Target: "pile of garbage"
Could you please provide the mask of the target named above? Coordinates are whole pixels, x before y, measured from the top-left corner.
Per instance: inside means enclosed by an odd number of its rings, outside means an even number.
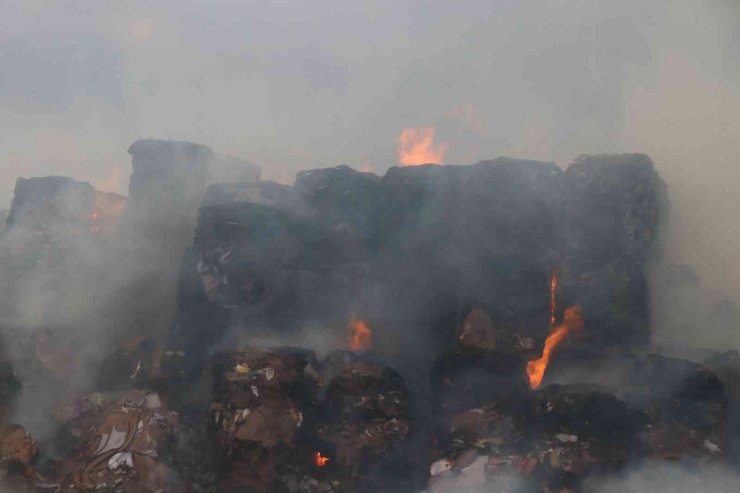
[[[79,444],[72,456],[61,461],[58,467],[61,476],[58,482],[59,491],[85,491],[99,489],[153,491],[171,491],[179,487],[175,476],[170,467],[170,455],[175,439],[178,423],[177,413],[170,411],[157,393],[135,389],[127,392],[97,412],[92,426],[83,430]]]
[[[613,389],[593,384],[551,384],[514,399],[510,393],[459,412],[450,418],[440,415],[438,444],[430,468],[430,491],[474,491],[494,485],[504,491],[580,491],[584,478],[613,474],[642,461],[668,460],[682,463],[708,461],[720,464],[729,459],[725,446],[728,435],[728,392],[716,374],[705,365],[654,355],[624,360],[626,379]]]
[[[295,464],[303,469],[308,466],[308,453],[301,457],[297,444],[306,440],[303,432],[307,424],[306,414],[310,413],[315,405],[318,380],[316,370],[304,353],[287,349],[262,350],[252,349],[244,351],[218,354],[213,359],[214,388],[212,403],[208,411],[219,446],[218,491],[239,491],[239,487],[262,491],[273,489],[279,476],[286,473],[285,468]]]
[[[15,321],[32,312],[34,323],[0,328],[6,361],[0,362],[0,488],[23,492],[209,493],[222,492],[341,493],[387,491],[464,491],[578,492],[588,478],[617,474],[644,461],[739,463],[740,355],[730,352],[691,360],[644,354],[649,340],[646,271],[659,252],[658,235],[666,207],[665,186],[645,155],[582,156],[564,172],[556,164],[503,158],[467,166],[393,167],[382,177],[343,166],[300,172],[293,187],[259,180],[259,168],[196,144],[145,140],[131,145],[134,172],[128,199],[59,176],[19,180],[0,250],[0,321]],[[528,378],[529,363],[545,354],[544,345],[569,306],[579,305],[586,328],[560,342],[541,383]],[[608,356],[618,360],[619,376],[598,385],[558,377],[580,364],[599,365]],[[346,326],[362,319],[363,344],[347,343]],[[305,348],[272,345],[298,343],[329,353],[322,358]],[[208,186],[216,178],[231,182]]]
[[[410,394],[400,374],[389,367],[357,357],[353,353],[340,352],[328,355],[326,371],[330,377],[326,385],[325,394],[322,400],[317,426],[317,436],[328,444],[329,456],[341,470],[342,485],[345,491],[376,491],[383,488],[398,489],[409,485],[408,441],[413,429]]]

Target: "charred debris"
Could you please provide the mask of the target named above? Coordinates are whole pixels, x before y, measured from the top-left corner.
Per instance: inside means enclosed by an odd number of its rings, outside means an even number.
[[[501,158],[468,166],[430,165],[392,168],[382,177],[343,166],[300,172],[293,187],[260,180],[259,167],[188,142],[138,141],[128,149],[134,159],[129,198],[97,191],[88,184],[61,177],[19,178],[1,241],[3,362],[0,366],[0,459],[5,487],[24,491],[207,492],[490,491],[579,491],[585,478],[616,474],[646,460],[736,464],[737,427],[732,424],[740,388],[740,359],[735,352],[706,354],[702,362],[650,354],[647,270],[660,259],[660,229],[668,213],[666,189],[649,158],[643,155],[581,156],[565,172],[554,164]],[[554,381],[574,371],[582,377]],[[37,417],[46,425],[36,438]]]

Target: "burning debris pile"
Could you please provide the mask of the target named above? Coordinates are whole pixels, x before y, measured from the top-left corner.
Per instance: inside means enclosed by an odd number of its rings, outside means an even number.
[[[666,214],[666,189],[646,155],[583,156],[564,172],[554,164],[501,158],[468,166],[427,165],[390,169],[383,178],[345,166],[300,172],[293,187],[260,180],[258,167],[187,142],[139,141],[130,147],[134,171],[127,199],[63,177],[20,179],[0,247],[3,275],[2,334],[6,350],[0,374],[0,459],[6,480],[20,491],[230,492],[469,491],[578,491],[584,479],[612,475],[646,459],[721,463],[739,456],[731,445],[738,432],[731,418],[740,401],[740,357],[711,354],[704,364],[649,353],[647,270],[660,256],[659,227]],[[610,366],[612,379],[559,381],[559,374]],[[73,295],[66,287],[83,269],[91,286]]]
[[[715,374],[705,366],[680,360],[651,355],[622,363],[629,376],[620,388],[609,389],[592,384],[549,385],[517,400],[505,396],[461,412],[444,422],[435,461],[431,467],[431,491],[459,491],[494,484],[506,491],[576,491],[585,476],[613,474],[631,463],[652,459],[688,462],[723,461],[727,450],[727,400],[725,390]]]

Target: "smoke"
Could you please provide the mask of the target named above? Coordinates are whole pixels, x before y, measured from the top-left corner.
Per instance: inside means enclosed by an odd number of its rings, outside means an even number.
[[[153,3],[136,0],[123,4],[0,0],[0,119],[3,159],[0,168],[0,221],[11,198],[16,176],[69,175],[111,192],[126,193],[130,164],[125,148],[138,138],[148,137],[199,142],[261,164],[266,178],[289,183],[300,169],[359,162],[381,174],[397,161],[397,138],[404,128],[434,128],[437,141],[446,143],[445,162],[468,163],[501,155],[569,164],[579,154],[642,152],[650,155],[668,185],[673,209],[665,236],[666,256],[652,277],[653,343],[677,351],[685,347],[740,348],[739,276],[732,267],[740,261],[740,204],[732,184],[739,182],[740,98],[736,52],[739,44],[737,3],[730,1],[508,1],[472,0],[462,8],[450,1],[381,0],[358,7],[338,0],[291,2],[290,7],[263,2]],[[39,327],[50,327],[55,338],[73,347],[83,365],[68,384],[85,388],[111,340],[132,333],[162,333],[172,319],[176,270],[182,253],[161,245],[183,248],[190,243],[194,216],[187,216],[174,236],[159,232],[120,237],[115,250],[73,235],[60,242],[66,260],[9,283],[12,274],[2,271],[3,289],[11,291],[13,316],[1,323],[28,329],[9,338],[8,354],[26,354]],[[686,469],[664,466],[634,472],[592,491],[698,490]],[[28,387],[21,397],[17,418],[39,439],[50,430],[44,414],[62,387],[52,380]],[[300,344],[325,354],[337,338],[308,327],[288,341],[281,337],[250,340],[259,345]],[[20,229],[0,240],[0,256],[16,258],[34,232]],[[733,476],[723,471],[701,474],[717,491],[725,491]],[[22,377],[35,372],[19,358],[14,363]],[[221,347],[238,342],[236,332],[227,336]]]
[[[587,479],[581,490],[585,493],[643,493],[647,492],[694,493],[704,492],[721,493],[732,493],[737,491],[737,482],[740,478],[737,472],[722,466],[703,466],[657,462],[649,462],[638,468],[634,468],[622,476],[609,478],[594,477]],[[472,493],[495,491],[529,491],[525,482],[517,478],[501,477],[493,481],[471,482],[470,478],[462,476],[457,481],[452,479],[439,481],[428,490],[433,493],[463,492]]]
[[[586,480],[583,491],[587,493],[641,493],[650,491],[659,492],[684,493],[695,493],[705,491],[715,493],[730,493],[737,490],[737,482],[740,477],[737,472],[719,465],[698,467],[694,465],[673,464],[664,462],[657,462],[645,464],[620,478]]]
[[[694,493],[702,492],[723,493],[731,493],[737,491],[737,482],[740,478],[737,472],[721,465],[669,463],[663,461],[659,462],[648,462],[617,477],[604,478],[596,476],[586,479],[582,491],[586,493],[643,493],[647,492]],[[495,491],[532,491],[532,486],[520,479],[503,475],[487,482],[483,477],[475,477],[474,473],[467,472],[454,478],[446,478],[435,481],[429,491],[433,493],[463,492],[472,493]]]
[[[262,164],[267,178],[290,182],[299,169],[343,163],[368,163],[379,172],[396,162],[396,139],[403,128],[435,126],[439,141],[448,143],[447,162],[466,163],[502,155],[568,163],[581,153],[644,152],[650,154],[671,189],[674,222],[669,233],[670,258],[694,266],[708,287],[730,293],[738,292],[740,279],[724,266],[738,262],[740,234],[735,220],[740,207],[728,185],[739,178],[736,165],[740,101],[734,55],[738,44],[735,1],[575,1],[467,2],[464,9],[443,1],[374,2],[361,10],[337,0],[292,3],[286,8],[260,2],[207,2],[184,6],[171,0],[116,5],[38,1],[1,3],[0,60],[5,71],[0,92],[3,161],[0,171],[0,203],[7,203],[20,168],[27,175],[66,174],[91,182],[106,180],[116,168],[129,170],[124,147],[141,136],[201,142]]]
[[[29,248],[36,253],[48,247],[40,244],[37,232],[19,226],[11,228],[0,240],[3,286],[3,311],[0,319],[6,355],[24,386],[16,404],[15,421],[24,426],[42,442],[54,428],[48,414],[57,399],[76,395],[94,384],[97,375],[94,370],[117,338],[123,336],[126,331],[137,332],[144,327],[134,327],[130,318],[120,311],[120,306],[132,301],[131,285],[138,279],[130,258],[122,258],[120,249],[113,250],[82,236],[55,239],[50,252],[42,252],[38,265],[28,267],[25,262]]]
[[[374,2],[360,11],[340,1],[296,2],[284,8],[258,2],[213,2],[185,6],[170,0],[155,3],[136,1],[117,6],[37,0],[1,3],[0,58],[4,71],[0,100],[4,156],[0,174],[0,203],[7,203],[19,168],[27,175],[67,174],[89,182],[104,181],[117,168],[129,170],[124,148],[139,137],[154,137],[201,142],[262,164],[267,178],[289,181],[299,169],[343,163],[369,163],[380,172],[396,162],[396,139],[402,129],[435,125],[439,141],[448,143],[447,162],[466,163],[502,155],[568,163],[581,153],[644,152],[653,157],[673,196],[674,223],[669,233],[670,258],[693,265],[709,287],[729,293],[738,292],[740,281],[726,266],[738,262],[740,231],[733,220],[740,208],[728,184],[737,180],[740,93],[734,57],[738,43],[736,2],[718,0],[700,3],[684,1],[467,2],[464,10],[443,1]]]

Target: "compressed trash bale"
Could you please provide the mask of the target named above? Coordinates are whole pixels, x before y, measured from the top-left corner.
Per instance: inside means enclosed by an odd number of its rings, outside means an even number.
[[[499,488],[505,491],[514,484],[528,481],[537,462],[530,452],[531,432],[527,425],[529,416],[525,408],[516,409],[504,402],[495,401],[478,408],[468,409],[454,416],[449,423],[446,436],[438,442],[438,447],[435,451],[430,468],[430,491],[474,491],[487,485],[492,488]]]
[[[59,492],[76,491],[95,491],[107,488],[113,491],[133,491],[152,492],[171,489],[175,490],[182,485],[169,464],[171,448],[174,442],[178,423],[178,415],[169,409],[157,393],[134,389],[120,396],[116,401],[99,413],[96,425],[84,431],[82,443],[76,454],[63,460],[59,468],[61,477],[59,482]]]
[[[13,424],[0,426],[0,467],[5,470],[16,468],[21,472],[28,474],[31,468],[33,459],[39,454],[39,447],[31,436],[23,427]]]
[[[592,347],[603,348],[616,345],[628,346],[648,342],[647,270],[650,262],[658,257],[660,225],[668,216],[668,203],[665,185],[648,156],[639,153],[607,156],[581,156],[565,171],[564,179],[563,226],[561,231],[563,254],[561,283],[563,294],[570,302],[582,306],[585,320],[594,328],[590,334]]]
[[[239,352],[218,353],[213,358],[214,397],[208,413],[220,450],[220,463],[217,479],[219,491],[237,491],[241,488],[250,488],[260,491],[276,488],[282,483],[286,466],[308,467],[308,456],[301,458],[301,443],[305,436],[311,434],[305,428],[316,399],[318,376],[315,366],[315,358],[310,352],[291,348],[268,349],[250,348]]]
[[[331,369],[331,376],[326,385],[326,394],[321,405],[317,426],[317,436],[332,446],[328,457],[341,469],[336,469],[334,479],[342,484],[342,491],[368,491],[409,487],[410,473],[406,448],[413,429],[410,405],[410,394],[399,374],[390,368],[344,352],[347,358],[335,353],[327,356],[327,369]]]
[[[493,401],[509,402],[516,406],[521,401],[527,398],[530,390],[526,375],[526,360],[519,356],[501,352],[485,350],[473,347],[456,349],[441,355],[435,359],[431,369],[431,392],[432,406],[436,420],[444,428],[451,418],[461,411],[478,407]]]
[[[558,385],[554,384],[537,391],[534,398],[535,409],[533,424],[533,453],[538,462],[538,471],[544,483],[556,491],[576,488],[585,476],[590,474],[615,471],[626,464],[632,453],[637,433],[644,421],[641,415],[629,409],[625,403],[604,389],[594,385]]]
[[[705,366],[685,360],[652,354],[636,362],[630,372],[625,398],[631,406],[647,415],[647,421],[640,434],[642,453],[652,457],[666,459],[685,459],[698,457],[723,458],[726,452],[728,404],[724,386],[716,373]]]

